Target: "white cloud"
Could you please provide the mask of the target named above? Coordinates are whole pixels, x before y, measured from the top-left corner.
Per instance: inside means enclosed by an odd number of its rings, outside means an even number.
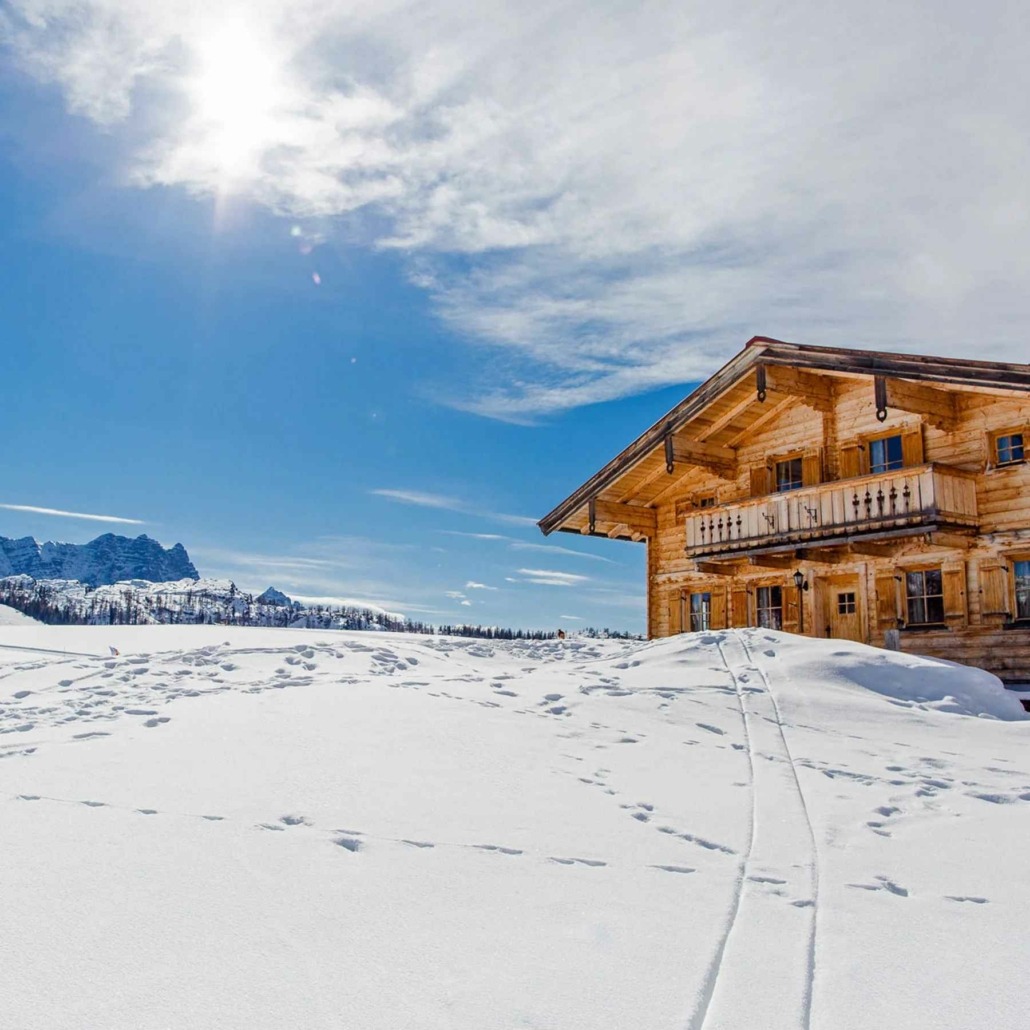
[[[509,581],[531,583],[540,585],[568,587],[575,586],[588,581],[591,577],[551,570],[521,568],[517,571],[522,580],[516,579]]]
[[[465,590],[478,590],[497,591],[499,588],[474,581],[468,581],[465,585]]]
[[[557,545],[516,541],[509,546],[511,550],[541,552],[553,555],[569,556],[616,565],[621,564],[602,555],[583,552]]]
[[[563,620],[576,621],[583,621],[581,616],[563,614],[558,617]]]
[[[1030,137],[1028,23],[1021,5],[995,0],[974,6],[926,1],[836,5],[807,0],[764,6],[737,0],[654,5],[485,1],[478,5],[408,0],[252,0],[244,6],[185,0],[11,0],[0,18],[0,35],[24,70],[63,89],[69,109],[121,134],[131,157],[126,178],[141,186],[178,186],[203,196],[239,192],[325,236],[362,207],[375,216],[348,220],[347,238],[399,249],[443,318],[462,333],[503,353],[492,380],[454,385],[453,404],[513,421],[705,376],[754,332],[809,342],[1025,359],[1030,213]]]
[[[74,512],[44,507],[10,504],[0,504],[0,509],[34,514],[108,523],[132,525],[146,525],[143,520],[107,515]]]
[[[517,525],[536,526],[536,520],[527,516],[514,515],[484,510],[451,497],[422,491],[395,489],[372,489],[369,493],[400,503],[440,510],[444,510],[475,517]],[[504,539],[500,535],[489,534],[470,534],[481,539]]]

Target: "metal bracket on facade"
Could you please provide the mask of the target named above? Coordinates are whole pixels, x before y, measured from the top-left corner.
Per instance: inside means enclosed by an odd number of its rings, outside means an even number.
[[[767,395],[766,368],[764,364],[759,364],[756,369],[756,379],[757,399],[761,402],[765,402]]]
[[[590,534],[594,534],[596,523],[596,502],[593,498],[589,501],[588,510],[588,528]]]
[[[668,474],[674,473],[675,462],[674,445],[672,435],[670,434],[665,436],[664,444],[665,450],[666,470]]]
[[[874,392],[876,408],[876,417],[880,422],[884,422],[888,415],[887,388],[887,379],[881,376],[876,376],[874,379]]]

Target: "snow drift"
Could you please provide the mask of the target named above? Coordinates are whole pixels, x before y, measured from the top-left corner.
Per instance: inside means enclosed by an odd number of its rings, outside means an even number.
[[[908,656],[754,630],[692,635],[665,641],[489,642],[450,638],[210,627],[23,627],[0,628],[0,861],[6,886],[0,921],[4,1021],[25,1030],[147,1030],[191,1026],[255,1030],[536,1027],[566,1030],[920,1027],[1005,1030],[1026,1025],[1022,984],[1006,957],[1022,950],[1030,888],[1018,868],[1030,842],[1030,774],[1025,757],[1029,727],[992,676]]]

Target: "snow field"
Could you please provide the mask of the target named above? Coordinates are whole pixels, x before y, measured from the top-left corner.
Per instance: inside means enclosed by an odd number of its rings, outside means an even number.
[[[1018,704],[985,673],[851,645],[756,631],[703,634],[656,642],[494,642],[392,635],[188,627],[26,627],[0,630],[0,867],[7,899],[0,912],[3,1009],[18,1028],[47,1028],[472,1028],[962,1027],[1024,1026],[1018,971],[1006,958],[1022,948],[1029,883],[1020,866],[1030,838],[1030,767],[1023,759],[1029,727]]]

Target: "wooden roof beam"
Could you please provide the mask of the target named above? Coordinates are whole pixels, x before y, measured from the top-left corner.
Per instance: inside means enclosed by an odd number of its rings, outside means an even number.
[[[696,563],[697,571],[703,574],[723,576],[734,576],[738,574],[740,570],[740,566],[724,563],[703,561]]]
[[[670,434],[665,439],[666,473],[673,474],[677,463],[705,468],[720,478],[731,481],[737,479],[737,455],[733,449],[699,441],[682,435]]]
[[[647,537],[654,537],[657,526],[657,515],[654,509],[595,498],[591,503],[591,518],[588,522],[588,529],[590,529],[589,521],[610,524],[613,528],[622,530],[617,535],[627,535],[631,533],[639,533]]]
[[[748,558],[748,565],[756,567],[763,567],[775,569],[792,569],[797,567],[798,563],[798,559],[793,556],[769,555],[753,555]]]
[[[874,392],[878,419],[884,421],[890,408],[923,416],[932,424],[943,431],[953,431],[959,418],[957,393],[899,379],[874,376]]]
[[[793,397],[788,396],[781,399],[770,408],[761,413],[755,421],[745,429],[736,435],[730,442],[731,447],[748,436],[753,436],[761,427],[774,420],[786,410],[794,405],[795,401]]]
[[[761,366],[762,371],[757,374],[759,396],[762,389],[764,371],[764,389],[771,393],[790,396],[802,404],[817,411],[828,412],[833,410],[834,402],[833,383],[826,377],[797,369],[781,366]]]
[[[756,393],[753,389],[748,392],[744,398],[719,417],[697,435],[697,439],[703,442],[715,436],[759,401]]]
[[[801,560],[816,564],[834,565],[854,563],[856,557],[845,549],[837,548],[803,548],[798,550],[798,555]]]

